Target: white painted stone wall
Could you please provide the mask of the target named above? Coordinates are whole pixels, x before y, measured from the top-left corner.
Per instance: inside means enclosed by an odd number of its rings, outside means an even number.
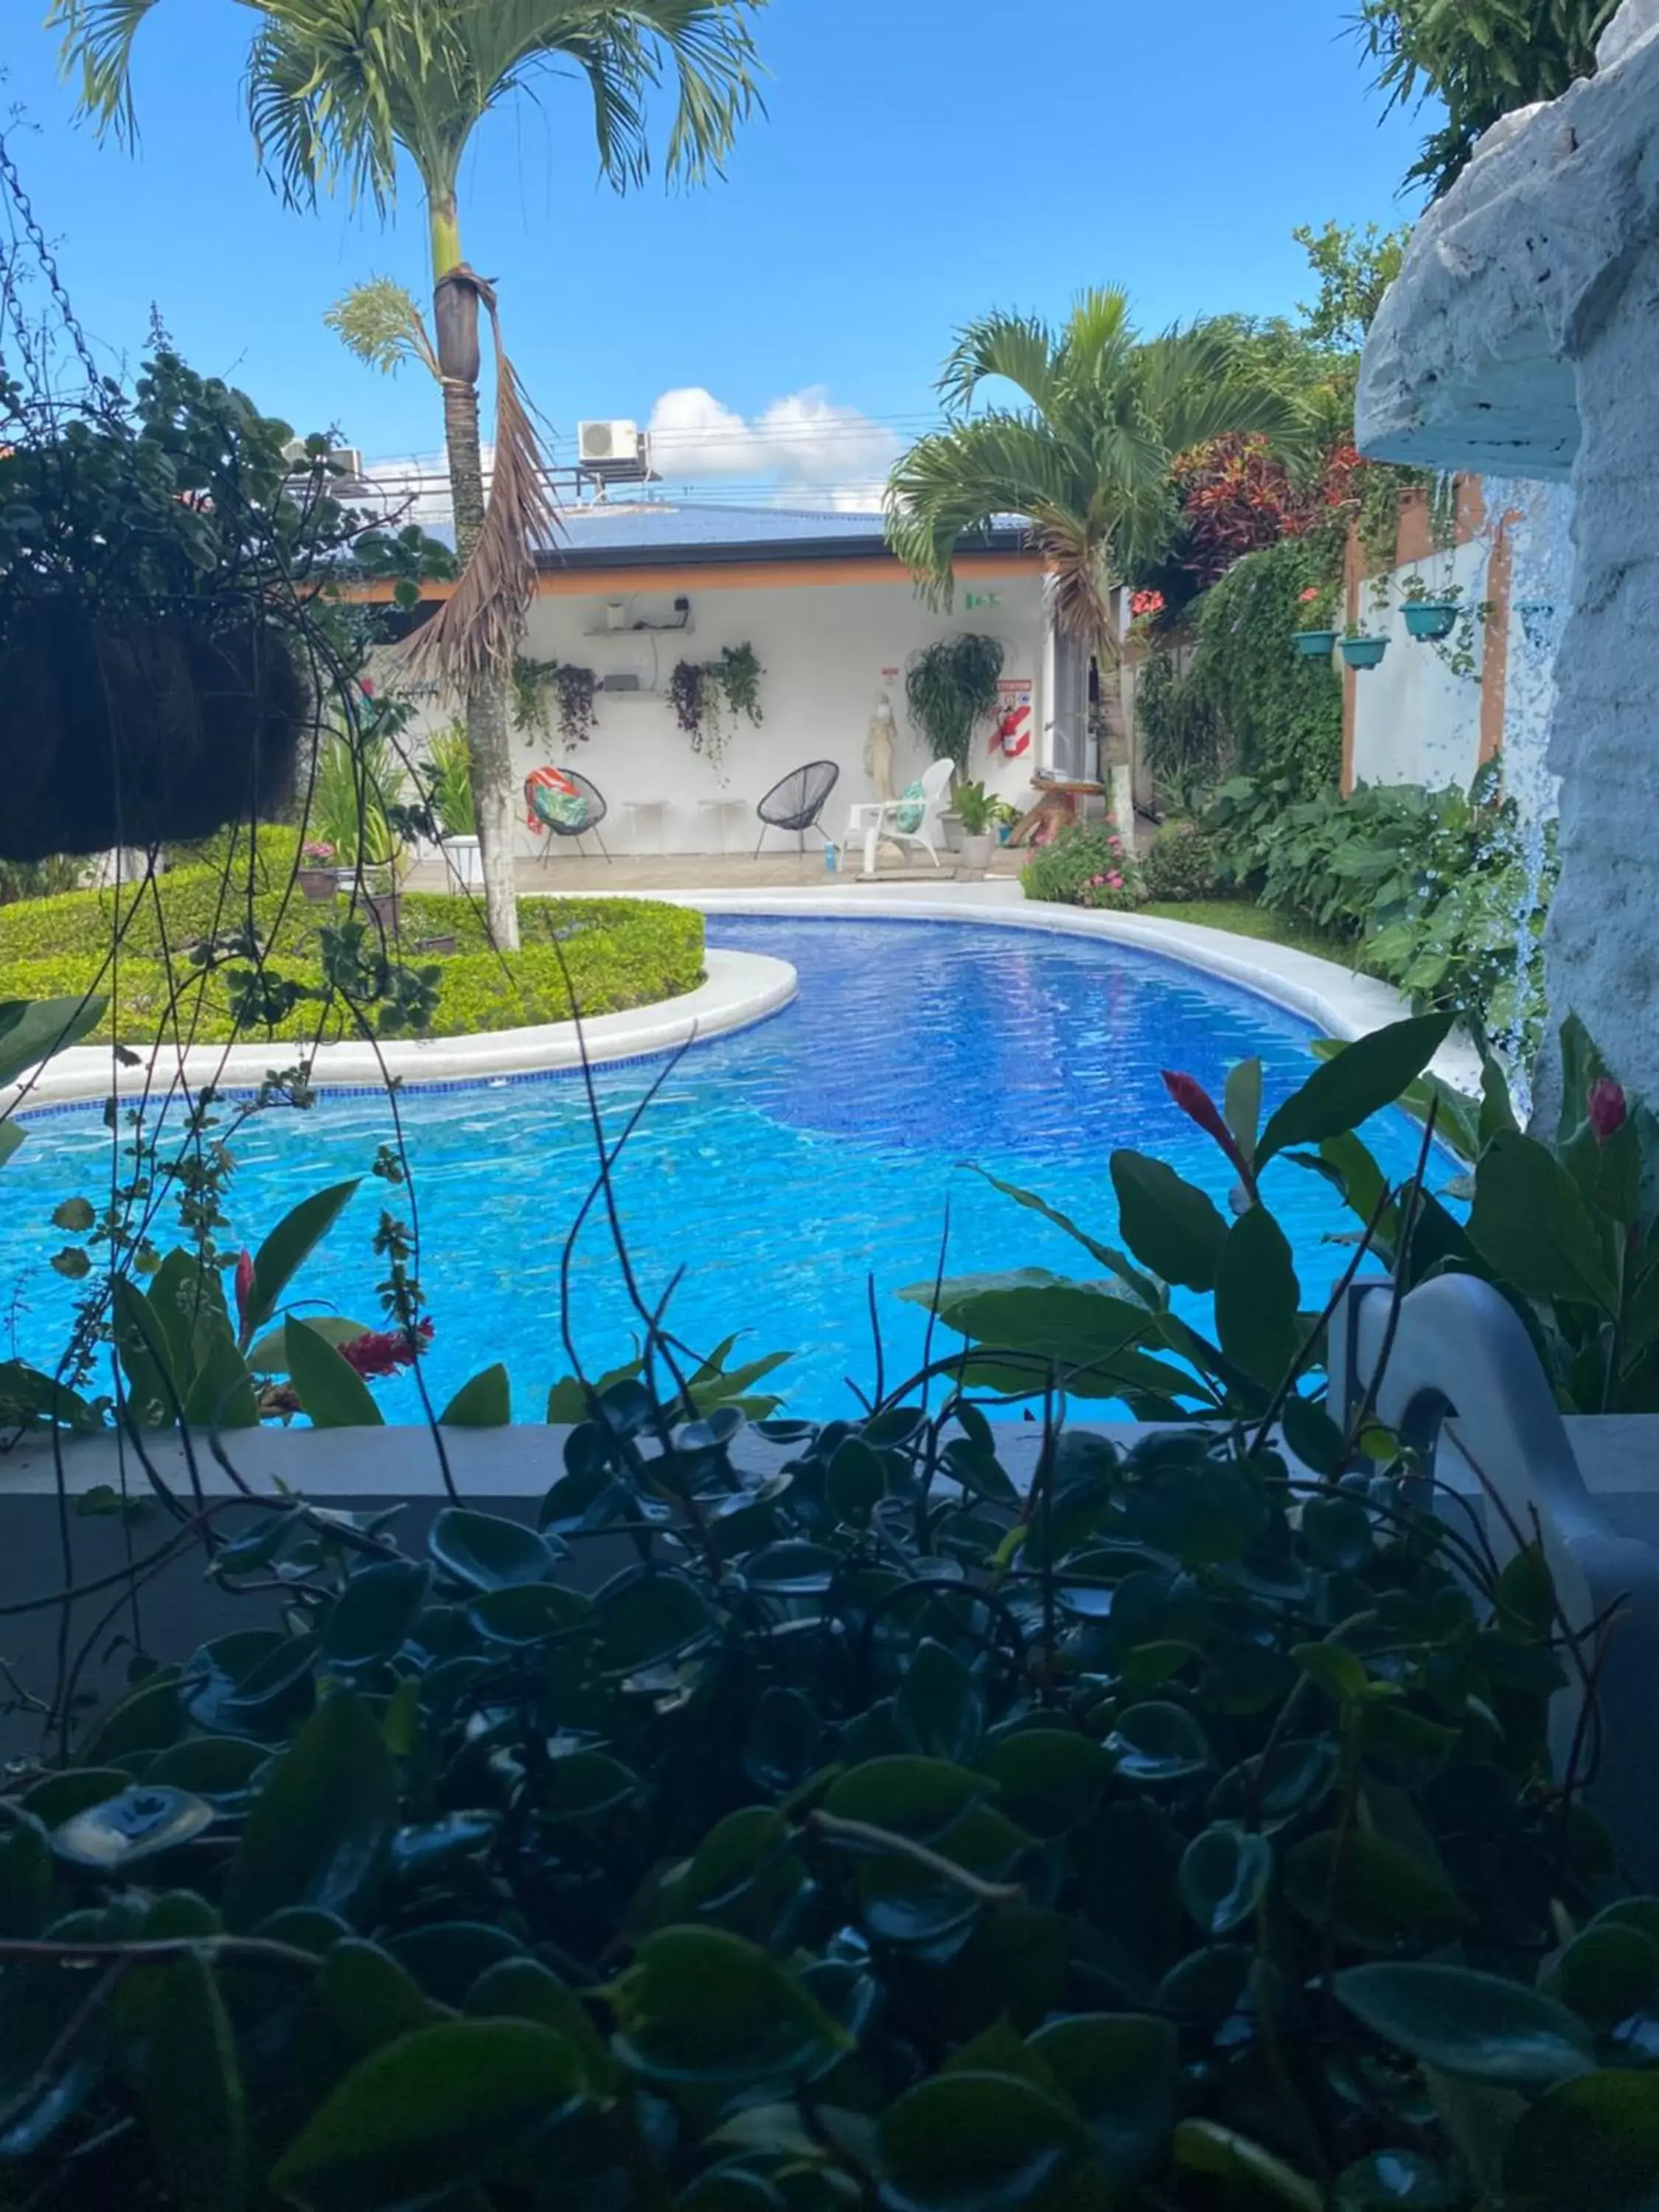
[[[1406,588],[1418,576],[1435,596],[1455,584],[1466,607],[1478,607],[1487,597],[1488,545],[1479,539],[1369,581],[1362,588],[1360,625],[1368,634],[1386,635],[1390,641],[1382,664],[1357,678],[1353,766],[1356,782],[1375,785],[1419,784],[1432,788],[1452,783],[1467,789],[1479,764],[1482,688],[1477,678],[1487,647],[1486,625],[1476,620],[1474,635],[1477,676],[1457,676],[1447,663],[1461,641],[1457,632],[1440,647],[1411,638],[1403,615]]]
[[[608,630],[605,596],[543,596],[532,605],[526,654],[639,677],[642,696],[599,694],[593,738],[567,755],[551,710],[552,743],[514,741],[525,773],[542,763],[574,768],[600,787],[611,810],[601,832],[612,851],[701,853],[752,852],[759,828],[754,803],[779,777],[815,758],[836,760],[842,772],[824,818],[839,836],[849,805],[873,795],[862,761],[867,725],[885,669],[901,672],[888,688],[899,736],[894,776],[899,789],[923,771],[930,756],[905,715],[902,672],[913,651],[952,632],[981,631],[1005,642],[1005,676],[1033,682],[1035,737],[1029,752],[1012,763],[988,751],[985,730],[975,739],[972,773],[1018,805],[1029,805],[1032,769],[1046,757],[1042,583],[1032,571],[963,584],[952,615],[933,613],[908,583],[840,584],[828,562],[824,582],[767,588],[720,588],[718,571],[685,571],[682,583],[623,597],[624,622],[672,623],[677,593],[690,599],[692,630]],[[750,643],[765,669],[760,687],[764,720],[758,729],[739,720],[721,765],[694,754],[665,694],[677,659],[714,659],[724,647]],[[526,829],[520,811],[520,851],[539,854],[544,843]],[[628,801],[662,801],[664,811],[630,813]],[[770,832],[768,849],[791,850],[794,841]],[[574,850],[573,841],[560,841],[551,867]],[[996,602],[967,608],[968,593]],[[725,815],[704,801],[733,801]],[[447,719],[434,712],[423,716],[423,726]]]
[[[1578,1012],[1616,1072],[1650,1100],[1659,1099],[1659,433],[1653,401],[1659,334],[1659,0],[1626,0],[1601,47],[1601,70],[1553,103],[1504,119],[1450,192],[1425,216],[1367,344],[1356,424],[1361,448],[1382,457],[1537,477],[1572,476],[1577,560],[1571,610],[1559,658],[1548,768],[1560,777],[1561,879],[1551,911],[1546,949],[1553,1012]]]

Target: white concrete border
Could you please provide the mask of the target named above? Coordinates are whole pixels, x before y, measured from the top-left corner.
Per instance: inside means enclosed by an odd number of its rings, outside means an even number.
[[[311,1080],[318,1089],[380,1087],[388,1073],[410,1085],[487,1080],[493,1077],[574,1067],[586,1056],[599,1064],[655,1054],[752,1025],[791,1003],[798,990],[796,973],[787,963],[766,956],[714,948],[705,952],[706,981],[690,994],[627,1011],[576,1022],[542,1024],[467,1036],[386,1039],[375,1050],[359,1042],[322,1046],[313,1055]],[[109,1046],[78,1047],[61,1053],[37,1072],[33,1083],[0,1092],[0,1114],[21,1101],[21,1113],[57,1103],[162,1091],[179,1079],[194,1088],[210,1083],[222,1089],[256,1087],[295,1047],[277,1044],[198,1047],[181,1054],[166,1044],[146,1051],[135,1066],[118,1066]]]
[[[1024,901],[1017,884],[996,879],[954,887],[955,894],[927,884],[794,893],[777,890],[642,893],[693,906],[708,915],[799,916],[939,921],[1091,937],[1151,952],[1239,986],[1310,1021],[1328,1036],[1350,1042],[1409,1016],[1412,1006],[1395,988],[1322,957],[1224,930],[1135,914],[1099,912],[1064,905]],[[1435,1072],[1462,1091],[1478,1095],[1481,1072],[1478,1054],[1461,1035],[1449,1041],[1434,1061]]]

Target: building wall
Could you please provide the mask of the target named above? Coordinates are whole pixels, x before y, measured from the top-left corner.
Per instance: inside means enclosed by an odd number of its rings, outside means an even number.
[[[1014,762],[988,750],[986,730],[975,736],[972,774],[1017,803],[1029,804],[1031,773],[1045,755],[1043,586],[1035,564],[1010,565],[1008,572],[959,584],[954,613],[933,614],[907,580],[837,582],[829,563],[823,580],[721,587],[718,571],[650,572],[647,588],[624,592],[615,571],[589,595],[572,592],[573,576],[532,605],[524,649],[527,656],[639,676],[640,696],[598,695],[592,739],[566,754],[550,701],[550,741],[514,739],[525,773],[542,763],[574,768],[599,786],[611,810],[602,833],[611,849],[703,853],[752,850],[759,829],[754,802],[787,771],[819,757],[836,761],[842,771],[824,819],[839,836],[850,804],[873,795],[862,761],[866,730],[878,690],[889,690],[897,729],[894,781],[900,789],[925,769],[930,756],[905,715],[902,670],[913,651],[951,633],[976,629],[1006,644],[1005,678],[1029,678],[1034,685],[1031,747]],[[724,647],[750,643],[763,665],[761,726],[739,722],[719,764],[694,753],[665,696],[678,659],[712,660]],[[677,594],[690,600],[690,632],[606,628],[607,599],[620,599],[625,623],[671,623]],[[542,841],[521,825],[522,850],[538,853]],[[662,811],[630,812],[628,802],[661,802]],[[781,833],[771,832],[769,845],[784,850]],[[732,801],[726,813],[705,802]],[[444,718],[428,711],[425,726]]]
[[[1403,616],[1405,586],[1419,573],[1432,592],[1454,581],[1461,589],[1462,605],[1478,606],[1486,600],[1490,547],[1476,539],[1421,563],[1400,568],[1362,585],[1358,620],[1366,634],[1387,635],[1389,647],[1381,666],[1353,677],[1352,781],[1370,784],[1468,785],[1482,759],[1483,670],[1494,648],[1504,649],[1490,622],[1475,621],[1473,644],[1477,676],[1455,674],[1446,660],[1462,641],[1456,632],[1440,647],[1410,638]]]

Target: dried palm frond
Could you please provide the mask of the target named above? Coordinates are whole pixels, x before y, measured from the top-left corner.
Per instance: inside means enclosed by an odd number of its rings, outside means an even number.
[[[503,347],[495,295],[491,285],[463,265],[447,272],[448,279],[470,284],[490,317],[496,375],[496,425],[490,493],[482,532],[450,598],[408,644],[407,659],[415,673],[434,677],[453,693],[464,697],[478,683],[503,679],[511,671],[535,587],[537,552],[552,546],[558,528],[546,457],[512,363]]]

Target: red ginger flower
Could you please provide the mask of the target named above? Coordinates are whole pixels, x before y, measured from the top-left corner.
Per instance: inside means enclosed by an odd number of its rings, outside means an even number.
[[[405,1331],[369,1332],[338,1346],[340,1355],[365,1380],[387,1377],[411,1364],[433,1340],[434,1325],[429,1318],[420,1321],[414,1332],[414,1344]]]
[[[1598,1143],[1606,1143],[1625,1125],[1628,1112],[1627,1101],[1622,1088],[1615,1079],[1603,1075],[1590,1086],[1587,1098],[1587,1109],[1591,1127]]]
[[[1203,1086],[1189,1075],[1164,1071],[1162,1079],[1168,1092],[1176,1105],[1215,1140],[1237,1172],[1247,1192],[1254,1198],[1257,1188],[1255,1173],[1221,1113]]]
[[[246,1333],[254,1284],[255,1272],[252,1255],[245,1248],[239,1254],[235,1265],[234,1284],[239,1328]]]

